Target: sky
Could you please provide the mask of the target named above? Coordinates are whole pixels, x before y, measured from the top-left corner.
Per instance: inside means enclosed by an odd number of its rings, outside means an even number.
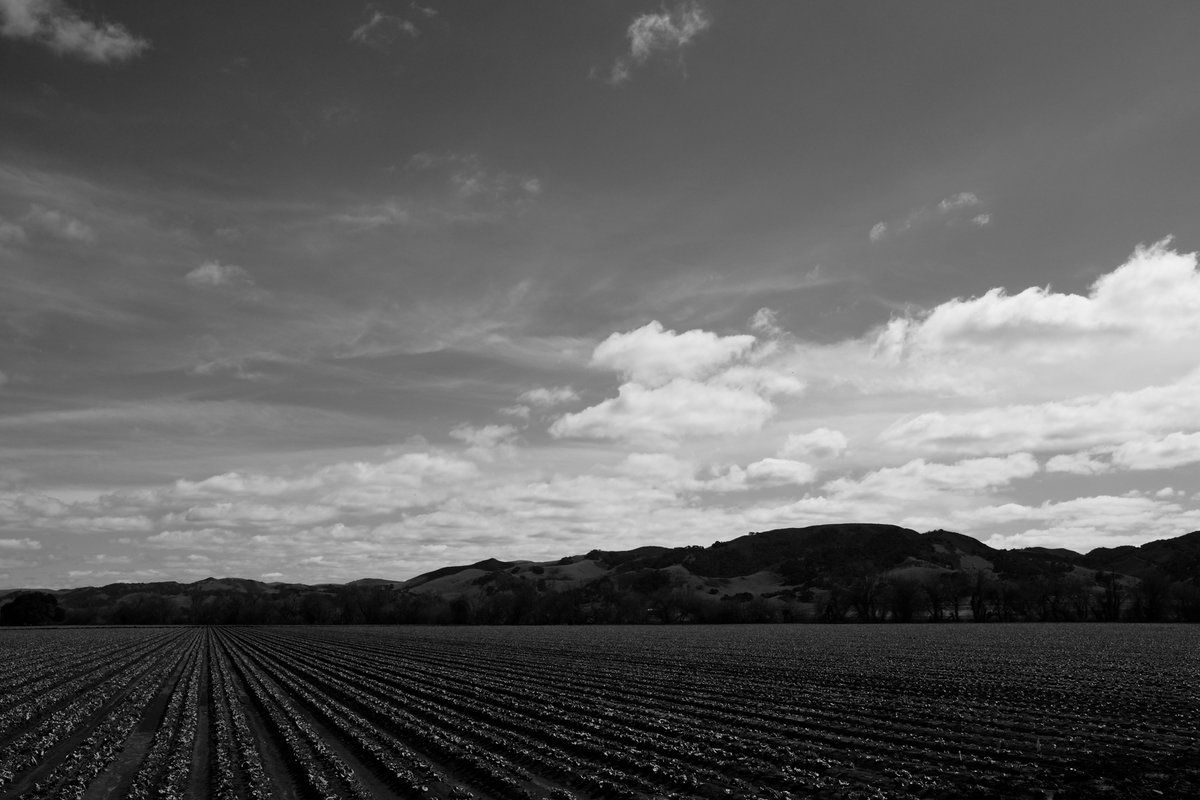
[[[753,531],[834,522],[881,522],[962,532],[999,548],[1135,545],[1200,529],[1200,93],[1199,4],[1184,2],[609,2],[419,2],[0,0],[0,585],[57,587],[225,576],[310,583],[376,577],[397,579],[486,558],[543,560],[600,549],[711,544]]]

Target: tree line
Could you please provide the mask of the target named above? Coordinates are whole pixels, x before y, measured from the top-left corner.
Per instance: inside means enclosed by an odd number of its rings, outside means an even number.
[[[840,578],[766,594],[723,594],[715,587],[706,594],[685,588],[670,570],[646,568],[607,577],[581,587],[558,590],[549,582],[484,577],[480,594],[448,597],[385,586],[349,586],[282,590],[277,593],[220,592],[185,595],[142,591],[99,602],[61,606],[53,593],[22,592],[0,606],[0,625],[89,624],[142,625],[183,624],[440,624],[444,625],[770,623],[865,623],[1071,621],[1200,622],[1200,588],[1191,582],[1174,582],[1155,572],[1133,582],[1115,573],[1100,571],[1090,578],[1063,569],[1038,574],[999,576],[983,571],[945,572],[912,577],[874,570],[868,563],[849,568]]]

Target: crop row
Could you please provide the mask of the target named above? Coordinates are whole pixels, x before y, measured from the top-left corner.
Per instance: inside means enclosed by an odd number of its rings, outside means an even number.
[[[129,652],[117,663],[93,669],[92,673],[79,675],[11,709],[0,732],[0,791],[21,772],[42,765],[52,750],[60,750],[73,739],[84,740],[66,754],[64,760],[48,780],[52,783],[66,781],[73,775],[96,774],[115,756],[129,731],[137,722],[143,709],[186,652],[178,646],[182,641],[198,637],[195,632],[174,632],[170,639],[156,638]],[[42,792],[35,786],[34,797]]]
[[[97,685],[91,687],[75,701],[54,712],[45,722],[17,740],[14,750],[19,760],[14,764],[18,769],[36,764],[48,750],[69,748],[47,773],[41,776],[22,796],[22,800],[50,800],[54,798],[82,798],[89,784],[116,759],[141,719],[146,708],[165,686],[170,684],[181,663],[194,655],[199,638],[194,631],[178,638],[186,641],[186,648],[172,647],[156,651]],[[65,740],[65,745],[58,745],[59,739]]]
[[[559,800],[584,797],[611,800],[828,797],[1083,796],[1148,789],[1168,796],[1200,794],[1200,638],[1185,628],[1131,633],[1140,649],[1119,651],[1106,629],[1090,628],[1095,638],[1029,643],[987,631],[815,629],[594,629],[224,628],[0,634],[0,653],[15,656],[0,665],[0,800],[121,796],[141,800],[207,796],[217,800],[410,798],[414,800]]]

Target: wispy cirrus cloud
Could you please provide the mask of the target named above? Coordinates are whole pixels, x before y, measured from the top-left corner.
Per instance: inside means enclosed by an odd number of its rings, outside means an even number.
[[[127,61],[143,53],[151,45],[148,41],[136,36],[119,23],[87,20],[63,0],[0,0],[0,34],[7,38],[28,40],[40,43],[61,55],[69,55],[100,64],[107,64]]]
[[[616,59],[609,72],[607,80],[611,85],[620,85],[632,79],[634,70],[657,58],[665,59],[683,68],[683,50],[701,33],[711,27],[712,20],[704,6],[697,2],[682,2],[667,10],[639,15],[630,24],[626,32],[630,50]]]

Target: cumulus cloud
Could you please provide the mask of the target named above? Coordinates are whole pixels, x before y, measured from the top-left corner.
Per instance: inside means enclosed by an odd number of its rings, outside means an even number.
[[[840,498],[911,498],[938,492],[978,492],[1005,486],[1016,480],[1031,477],[1039,472],[1039,464],[1030,453],[1015,453],[1001,458],[988,457],[962,460],[952,463],[934,463],[917,458],[900,466],[877,469],[857,479],[845,477],[829,481],[824,487],[827,492]]]
[[[517,399],[537,409],[545,409],[572,403],[580,399],[578,394],[571,386],[560,386],[558,387],[541,387],[526,391]]]
[[[190,284],[197,287],[219,287],[239,285],[252,285],[253,281],[249,273],[241,267],[230,264],[223,265],[216,261],[210,261],[202,264],[189,272],[185,275],[185,280]]]
[[[898,419],[881,434],[884,442],[894,447],[969,454],[992,454],[1023,450],[1071,452],[1192,430],[1199,415],[1200,283],[1196,253],[1175,253],[1165,241],[1138,248],[1124,264],[1094,281],[1086,294],[1062,293],[1036,286],[1012,295],[998,288],[974,298],[949,300],[924,313],[893,320],[875,335],[865,364],[851,347],[841,347],[839,369],[855,370],[867,392],[899,388],[962,398],[979,407],[962,410],[934,410]]]
[[[700,471],[691,461],[667,453],[633,453],[626,457],[615,470],[618,474],[630,477],[647,484],[685,493],[716,492],[721,493],[742,492],[754,489],[766,489],[811,484],[819,473],[809,464],[789,459],[767,458],[752,462],[745,466],[735,465],[720,468],[712,466]]]
[[[629,52],[618,57],[611,68],[608,79],[615,86],[631,79],[634,70],[654,58],[661,57],[683,67],[682,51],[701,33],[711,27],[711,19],[702,5],[696,2],[677,3],[671,10],[639,15],[631,22],[626,32],[629,43]]]
[[[594,348],[590,365],[614,371],[623,379],[616,397],[558,419],[549,428],[553,436],[637,441],[645,440],[657,443],[689,437],[744,433],[758,430],[776,412],[772,397],[801,394],[805,387],[803,381],[762,362],[775,351],[775,341],[760,342],[754,335],[722,335],[697,329],[679,333],[653,321],[642,327],[628,332],[612,334]]]
[[[1147,436],[1122,442],[1115,445],[1093,447],[1085,451],[1056,455],[1047,462],[1046,468],[1048,472],[1062,472],[1083,475],[1095,475],[1120,471],[1138,471],[1175,468],[1200,463],[1200,432],[1188,433],[1177,431],[1160,437]]]
[[[577,392],[570,386],[560,386],[558,387],[539,387],[522,393],[518,398],[518,404],[500,409],[500,413],[526,420],[530,418],[534,410],[542,412],[578,401],[580,398]]]
[[[634,382],[621,384],[617,396],[578,412],[565,415],[551,424],[550,433],[556,437],[568,437],[629,440],[675,440],[683,437],[737,434],[758,430],[775,411],[772,403],[754,391],[709,384],[685,378],[675,378],[664,384],[650,387]]]
[[[132,34],[122,25],[113,22],[87,20],[62,0],[0,0],[0,34],[7,38],[35,41],[62,55],[71,55],[94,63],[105,64],[126,61],[138,56],[149,47],[149,42]]]
[[[1118,468],[1136,470],[1169,469],[1190,464],[1200,463],[1200,432],[1189,433],[1175,432],[1158,439],[1145,439],[1123,443],[1112,451],[1112,464]]]
[[[1169,249],[1169,239],[1147,247],[1139,246],[1125,264],[1094,281],[1087,296],[1054,292],[1048,288],[1031,287],[1013,296],[998,287],[977,298],[946,301],[919,318],[894,320],[879,340],[881,348],[896,355],[936,352],[976,346],[983,341],[998,342],[1001,348],[1029,341],[1026,357],[1060,359],[1074,357],[1075,351],[1042,353],[1041,341],[1053,337],[1061,340],[1085,338],[1092,343],[1099,337],[1156,337],[1168,342],[1200,336],[1200,283],[1196,253],[1180,254]],[[1109,345],[1101,338],[1099,348],[1107,349]]]
[[[871,241],[876,242],[881,240],[887,235],[889,227],[886,222],[878,222],[871,227],[868,234]]]
[[[968,192],[960,192],[960,193],[944,199],[939,202],[937,207],[940,212],[945,213],[959,209],[972,207],[980,205],[980,200],[974,193]]]
[[[781,448],[779,454],[785,457],[800,457],[831,458],[839,456],[845,452],[848,446],[848,439],[842,432],[822,427],[806,433],[790,434]]]
[[[1200,510],[1187,508],[1169,498],[1149,497],[1134,493],[1122,496],[1100,495],[1034,505],[1007,503],[960,511],[953,520],[961,526],[982,530],[1000,525],[1017,526],[1017,532],[993,535],[985,541],[990,546],[1003,548],[1039,546],[1066,547],[1086,552],[1094,547],[1115,544],[1141,543],[1180,535],[1200,528]]]
[[[783,335],[784,331],[780,325],[777,312],[770,308],[764,307],[759,309],[750,317],[749,328],[771,338],[777,338]]]
[[[819,474],[814,467],[806,463],[788,459],[766,458],[749,464],[745,467],[733,466],[724,474],[705,483],[703,488],[716,491],[741,491],[758,488],[773,488],[785,486],[799,486],[812,483]]]
[[[1017,450],[1079,450],[1097,446],[1114,445],[1144,437],[1147,432],[1164,431],[1193,425],[1200,416],[1200,371],[1177,383],[1134,391],[1074,398],[1065,401],[993,407],[962,413],[929,412],[892,424],[880,435],[883,442],[897,448],[967,453],[1002,453]]]
[[[680,334],[664,328],[658,321],[653,321],[644,326],[626,333],[614,333],[596,347],[591,360],[593,365],[610,369],[647,387],[661,386],[676,378],[703,378],[747,352],[756,343],[756,337],[749,335],[722,336],[708,331],[692,330]]]
[[[1052,457],[1046,462],[1045,471],[1052,473],[1056,472],[1080,475],[1096,475],[1106,473],[1110,468],[1110,464],[1104,461],[1096,459],[1090,452],[1084,452],[1061,454]]]
[[[517,433],[516,428],[510,425],[499,425],[492,424],[479,427],[467,425],[461,425],[451,430],[449,436],[467,445],[467,452],[474,457],[490,460],[500,455],[511,455]]]

